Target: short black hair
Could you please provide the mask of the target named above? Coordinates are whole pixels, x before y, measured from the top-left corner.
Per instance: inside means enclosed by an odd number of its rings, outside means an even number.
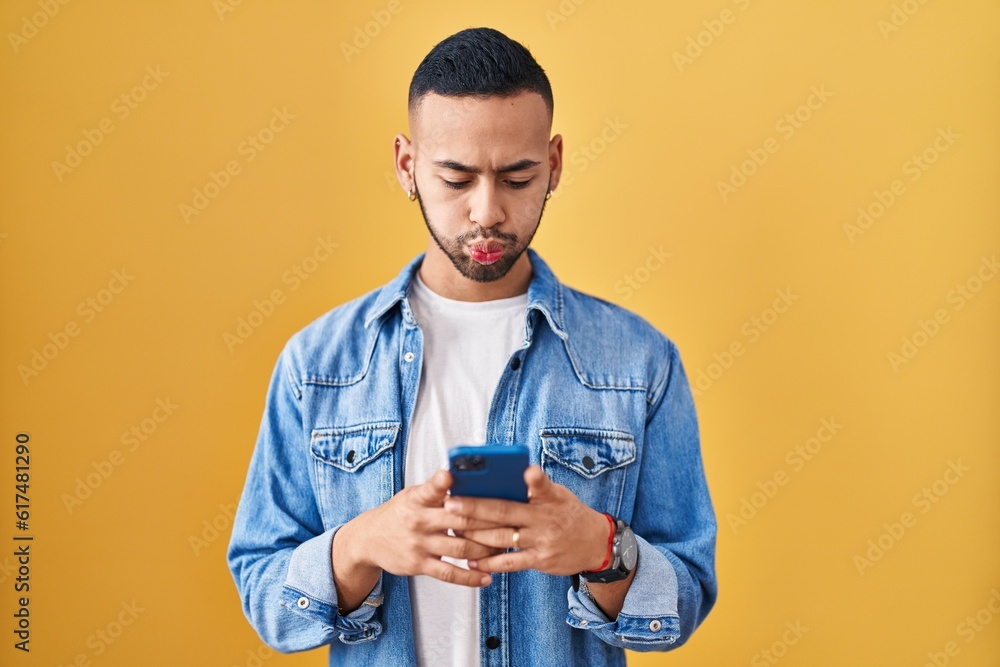
[[[539,93],[545,102],[551,118],[553,110],[553,98],[549,79],[526,47],[494,29],[482,27],[463,30],[439,42],[427,55],[416,69],[409,88],[408,109],[412,112],[422,97],[431,92],[445,96],[507,97],[528,91]]]

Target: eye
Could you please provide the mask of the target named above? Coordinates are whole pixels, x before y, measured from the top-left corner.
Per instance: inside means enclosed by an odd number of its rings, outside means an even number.
[[[467,186],[469,182],[467,181],[456,182],[450,181],[446,179],[442,179],[446,186],[450,188],[458,190],[463,188]]]
[[[526,187],[531,183],[531,179],[523,181],[506,181],[510,186],[515,189],[522,189]]]

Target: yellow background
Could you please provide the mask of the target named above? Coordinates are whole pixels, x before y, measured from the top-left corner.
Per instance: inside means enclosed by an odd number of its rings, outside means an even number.
[[[719,520],[717,606],[689,644],[672,653],[628,656],[633,665],[921,665],[955,641],[948,665],[1000,665],[1000,617],[970,635],[966,623],[999,591],[1000,279],[991,273],[960,310],[952,292],[1000,253],[999,3],[976,0],[610,2],[606,0],[488,3],[400,0],[394,15],[386,2],[245,2],[223,11],[211,2],[70,2],[46,18],[47,0],[9,0],[0,6],[0,235],[3,518],[0,557],[0,664],[68,665],[81,654],[99,665],[251,665],[256,650],[268,665],[325,665],[326,649],[289,657],[268,653],[244,618],[225,561],[230,506],[241,491],[275,357],[288,337],[323,312],[390,279],[427,243],[423,222],[391,175],[392,136],[404,130],[406,90],[416,65],[437,41],[465,27],[489,24],[527,45],[552,79],[556,130],[563,134],[571,179],[550,203],[534,244],[564,282],[643,314],[677,342],[692,383],[700,371],[716,377],[696,398],[708,477]],[[31,437],[31,656],[13,650],[14,435]],[[241,170],[187,223],[179,209],[233,159]],[[276,289],[284,298],[243,343],[228,346],[223,337]],[[845,229],[898,178],[903,193],[852,243]],[[768,141],[778,149],[724,200],[717,185]],[[106,118],[113,128],[72,171],[58,175],[53,167]],[[72,322],[80,328],[37,375],[22,379],[19,369]],[[268,126],[275,108],[295,115],[250,162],[240,143]],[[815,437],[825,418],[843,426],[798,470],[786,455]],[[285,276],[314,252],[321,236],[338,246],[296,289]],[[110,645],[94,639],[133,601],[141,611]],[[65,505],[79,482],[110,464],[113,470],[80,504]],[[776,320],[768,312],[779,289],[798,297]],[[906,164],[926,150],[935,162],[914,181]],[[147,439],[130,452],[120,437],[145,421]],[[922,344],[911,360],[892,365],[905,336]],[[889,549],[867,568],[855,561],[881,540]],[[744,500],[761,506],[745,524],[732,524]],[[941,308],[947,320],[931,338],[920,330]],[[159,398],[178,406],[163,422],[152,421]],[[898,538],[885,533],[906,511],[914,518]],[[120,101],[147,78],[126,118]],[[797,112],[803,120],[790,137],[779,121]],[[913,497],[938,482],[934,504]],[[671,255],[652,272],[651,248]],[[347,60],[342,45],[357,39],[363,46]],[[121,270],[133,276],[124,289],[110,280]],[[944,482],[951,461],[969,470]],[[112,297],[99,313],[79,304]],[[165,73],[154,87],[147,66]],[[725,359],[733,342],[743,354]]]

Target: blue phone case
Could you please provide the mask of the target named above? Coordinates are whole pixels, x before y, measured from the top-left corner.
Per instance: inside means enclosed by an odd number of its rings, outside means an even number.
[[[452,496],[469,496],[493,498],[527,502],[527,487],[522,476],[529,463],[528,448],[520,445],[481,445],[479,446],[457,446],[449,450],[450,471],[453,477],[451,492]]]

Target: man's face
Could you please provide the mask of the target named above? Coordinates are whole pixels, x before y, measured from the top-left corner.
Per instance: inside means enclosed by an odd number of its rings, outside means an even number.
[[[548,189],[556,187],[561,163],[561,137],[549,138],[551,123],[546,105],[538,93],[526,92],[507,98],[447,97],[431,93],[423,97],[410,120],[413,137],[410,147],[412,160],[401,159],[398,164],[412,175],[422,215],[437,248],[465,278],[480,282],[491,282],[503,278],[523,254],[539,225]]]

